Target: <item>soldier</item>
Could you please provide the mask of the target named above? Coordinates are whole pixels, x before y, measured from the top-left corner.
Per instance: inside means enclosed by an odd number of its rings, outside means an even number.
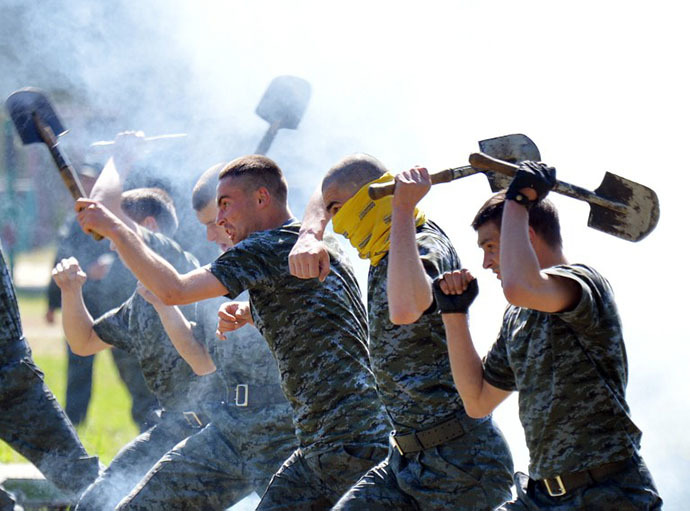
[[[98,476],[99,466],[97,457],[90,457],[81,443],[74,428],[55,398],[43,381],[43,374],[33,361],[30,349],[24,337],[14,288],[0,246],[0,410],[0,437],[37,467],[49,481],[66,493],[69,498],[76,500],[86,487]],[[14,504],[10,496],[0,489],[0,510],[13,510]]]
[[[661,509],[662,503],[651,476],[639,454],[641,433],[631,420],[625,397],[628,370],[620,320],[610,285],[596,270],[586,265],[569,263],[564,255],[557,211],[548,200],[542,200],[555,183],[555,170],[542,164],[524,162],[507,190],[494,195],[480,209],[472,223],[484,254],[483,266],[493,271],[501,282],[508,304],[498,338],[483,363],[474,349],[467,322],[467,309],[477,292],[476,282],[469,272],[446,274],[433,289],[443,314],[455,382],[469,413],[477,417],[488,414],[514,391],[519,392],[520,415],[530,455],[529,476],[517,472],[515,479],[518,498],[502,510],[574,509],[623,511]]]
[[[341,494],[385,452],[383,437],[388,426],[375,390],[366,347],[367,326],[364,308],[352,269],[333,239],[326,242],[335,268],[322,284],[296,279],[287,273],[287,254],[297,238],[299,224],[292,216],[287,204],[287,185],[280,169],[273,161],[263,156],[253,155],[235,159],[221,171],[217,191],[219,212],[217,220],[235,244],[210,265],[182,275],[152,252],[120,221],[97,202],[83,199],[77,202],[78,216],[82,228],[95,231],[111,239],[125,261],[142,283],[168,304],[188,303],[222,295],[235,297],[245,290],[249,290],[250,302],[236,302],[225,309],[225,320],[220,326],[221,332],[253,322],[266,340],[277,361],[283,391],[292,405],[293,417],[300,446],[274,476],[257,509],[319,509],[331,507]]]
[[[143,296],[154,305],[175,347],[197,374],[211,373],[218,368],[226,385],[228,397],[221,407],[209,410],[210,424],[163,456],[138,487],[121,504],[128,509],[166,509],[195,510],[226,509],[253,491],[261,495],[281,464],[297,447],[290,407],[280,387],[278,368],[265,340],[251,325],[226,335],[227,339],[216,343],[215,333],[220,303],[217,299],[199,302],[199,322],[190,339],[190,326],[175,307],[165,306],[153,293],[143,288]],[[206,227],[208,240],[215,243],[223,252],[233,246],[231,239],[215,221],[217,215],[216,188],[219,172],[224,165],[220,164],[209,168],[196,183],[192,196],[192,203],[199,222]]]
[[[208,422],[201,412],[203,404],[222,399],[221,387],[214,374],[207,377],[195,375],[171,344],[154,308],[136,292],[119,307],[109,311],[94,321],[84,306],[81,290],[86,278],[75,259],[67,259],[58,264],[53,271],[53,276],[62,292],[63,324],[66,336],[74,352],[81,355],[89,355],[114,346],[133,354],[137,357],[148,385],[162,408],[160,421],[120,450],[110,465],[88,489],[80,500],[77,510],[90,510],[114,509],[118,502],[130,492],[159,458],[183,439],[195,433]],[[138,235],[153,250],[183,272],[198,266],[195,258],[181,249],[170,237],[177,225],[174,208],[170,199],[161,189],[134,189],[122,194],[122,218],[129,217],[129,225],[136,226]],[[195,306],[184,310],[187,317],[195,321]]]
[[[460,261],[447,236],[415,206],[428,191],[430,182],[426,169],[416,167],[395,177],[395,196],[372,202],[368,195],[369,184],[394,180],[380,161],[368,155],[357,154],[345,158],[333,166],[323,179],[321,190],[310,202],[298,243],[290,254],[290,271],[302,278],[313,278],[328,272],[328,259],[318,241],[328,220],[332,217],[334,231],[343,234],[371,265],[368,280],[369,342],[372,364],[382,399],[395,429],[391,434],[389,456],[362,478],[334,507],[339,510],[440,509],[493,509],[510,498],[512,460],[505,440],[490,418],[474,419],[468,417],[452,381],[442,320],[436,312],[431,289],[433,279],[444,272],[460,268]]]

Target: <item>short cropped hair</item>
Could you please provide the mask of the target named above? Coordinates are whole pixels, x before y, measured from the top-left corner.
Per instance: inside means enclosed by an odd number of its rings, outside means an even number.
[[[168,236],[172,236],[178,228],[178,221],[173,200],[167,192],[159,188],[135,188],[122,193],[121,206],[124,212],[135,222],[140,223],[147,217],[151,216],[155,219],[162,233]]]
[[[192,192],[192,204],[195,211],[202,211],[212,200],[215,201],[216,193],[216,189],[219,178],[220,171],[224,168],[225,163],[218,163],[205,171],[196,182]]]
[[[388,171],[384,165],[377,159],[370,155],[363,153],[358,153],[344,157],[329,169],[322,181],[322,191],[335,184],[339,188],[347,188],[355,192],[367,183],[379,178]]]
[[[280,204],[287,204],[287,196],[288,190],[287,183],[279,166],[271,159],[262,155],[248,155],[237,158],[223,167],[219,174],[219,180],[229,177],[243,180],[242,181],[246,191],[254,191],[261,187],[265,187],[273,197],[277,199]]]
[[[562,240],[558,213],[553,203],[546,198],[532,205],[529,211],[529,225],[551,248],[558,248],[562,247]],[[478,211],[471,224],[475,231],[488,222],[494,222],[500,231],[506,191],[502,190],[495,194],[486,201]]]

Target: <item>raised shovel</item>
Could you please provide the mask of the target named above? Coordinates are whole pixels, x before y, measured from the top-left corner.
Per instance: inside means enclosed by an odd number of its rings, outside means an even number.
[[[270,83],[255,111],[257,115],[269,123],[269,127],[255,150],[255,154],[266,155],[279,129],[297,129],[310,99],[311,87],[307,81],[298,77],[285,75],[276,77]]]
[[[23,144],[42,143],[46,144],[64,182],[72,196],[75,200],[86,196],[84,189],[73,167],[58,145],[58,137],[67,131],[43,91],[35,88],[25,88],[14,92],[8,97],[5,103],[7,109]],[[92,233],[93,237],[98,240],[103,239],[99,234]]]
[[[479,147],[482,152],[504,161],[517,162],[528,160],[533,161],[540,161],[541,157],[537,146],[530,138],[523,134],[512,134],[479,141]],[[450,168],[430,174],[432,184],[444,183],[483,172],[487,177],[491,188],[494,192],[506,187],[511,179],[499,173],[495,174],[468,165],[460,167]],[[395,188],[395,183],[375,184],[369,187],[369,197],[376,200],[393,193]]]
[[[648,235],[657,225],[659,216],[659,204],[657,195],[652,189],[607,171],[600,185],[594,192],[562,181],[557,181],[554,192],[588,202],[591,207],[587,226],[629,241],[639,241]],[[482,171],[488,171],[505,175],[510,181],[519,167],[515,165],[483,153],[472,153],[469,160],[472,167]]]

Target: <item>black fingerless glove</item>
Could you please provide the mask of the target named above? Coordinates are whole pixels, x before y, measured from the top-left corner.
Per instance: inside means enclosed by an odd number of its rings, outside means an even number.
[[[441,289],[440,285],[441,277],[437,277],[434,281],[432,286],[434,297],[438,310],[442,313],[467,313],[469,307],[478,294],[478,284],[477,279],[472,280],[468,285],[466,289],[462,294],[456,295],[445,294]]]
[[[533,204],[543,199],[556,184],[556,171],[554,167],[550,167],[541,162],[523,161],[520,165],[506,192],[506,199],[515,201],[529,208]],[[520,191],[525,188],[531,188],[535,190],[537,194],[536,200],[531,201]]]

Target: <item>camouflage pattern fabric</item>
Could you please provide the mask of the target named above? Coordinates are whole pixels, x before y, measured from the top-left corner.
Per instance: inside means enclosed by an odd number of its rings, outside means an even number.
[[[130,495],[120,503],[117,510],[136,510],[147,511],[153,509],[189,511],[224,510],[254,491],[262,495],[272,475],[295,448],[297,442],[290,419],[290,407],[287,402],[282,405],[272,405],[259,408],[226,406],[212,415],[212,422],[198,433],[186,439],[162,457]]]
[[[311,450],[332,449],[334,443],[351,443],[382,442],[389,427],[376,394],[373,375],[370,371],[366,343],[368,328],[359,290],[351,266],[333,238],[326,238],[331,260],[331,272],[322,284],[316,279],[304,280],[291,276],[288,267],[288,254],[297,239],[300,224],[293,220],[279,228],[253,233],[233,248],[228,250],[210,265],[210,270],[227,289],[229,297],[234,298],[246,289],[249,293],[254,323],[267,342],[277,362],[283,390],[292,406],[297,435],[304,455]]]
[[[33,362],[30,349],[24,340],[14,288],[0,249],[0,410],[0,438],[35,465],[49,481],[75,499],[98,476],[99,466],[97,457],[90,457],[81,443],[73,427],[52,393],[44,383],[43,374]]]
[[[107,312],[95,321],[93,328],[97,335],[105,342],[135,355],[141,367],[147,384],[165,411],[179,411],[198,410],[203,401],[211,402],[223,399],[223,391],[218,377],[208,378],[197,376],[190,367],[178,353],[168,337],[158,315],[153,306],[135,292],[130,298],[119,307]],[[184,273],[197,267],[196,259],[190,254],[183,252],[176,242],[160,234],[155,234],[144,230],[144,239],[151,249],[163,257],[179,271]],[[189,321],[196,321],[196,305],[180,307],[183,313]]]
[[[386,454],[385,447],[379,444],[355,445],[342,444],[330,450],[324,450],[305,455],[301,449],[296,450],[275,475],[257,507],[257,511],[308,511],[330,509],[342,494],[364,473]]]
[[[485,359],[484,378],[498,388],[518,391],[520,415],[530,455],[529,474],[534,479],[554,477],[560,474],[579,471],[628,458],[638,451],[641,433],[630,419],[625,396],[627,380],[627,362],[620,321],[611,288],[606,280],[594,270],[584,265],[564,265],[548,269],[547,273],[575,280],[581,287],[581,300],[572,310],[556,314],[552,314],[511,306],[507,308],[498,339]]]
[[[121,450],[105,474],[92,485],[80,503],[80,509],[101,509],[100,499],[106,497],[110,510],[135,487],[137,483],[159,459],[165,453],[186,437],[199,431],[190,427],[183,418],[182,411],[201,411],[205,407],[221,401],[224,396],[224,386],[218,374],[197,376],[176,350],[167,336],[155,308],[135,292],[123,305],[106,313],[96,320],[93,329],[103,341],[135,355],[141,366],[148,386],[157,398],[164,411],[160,423],[141,434]],[[186,272],[196,267],[196,258],[182,251],[177,243],[162,235],[144,231],[144,240],[154,250],[181,272]],[[196,306],[182,307],[183,312],[190,321],[196,320]]]
[[[439,446],[403,456],[392,446],[389,451],[388,457],[359,480],[333,507],[333,511],[343,511],[438,510],[460,509],[470,511],[490,510],[511,498],[512,459],[506,453],[505,441],[499,431],[488,420],[484,422],[458,439]]]
[[[434,305],[414,323],[409,325],[396,325],[390,322],[387,292],[388,255],[375,266],[369,267],[368,296],[371,362],[379,387],[379,392],[397,432],[403,434],[431,427],[452,417],[460,421],[466,433],[451,443],[400,458],[398,451],[369,472],[341,502],[342,509],[385,509],[388,504],[404,509],[446,509],[450,502],[468,509],[482,509],[493,508],[509,499],[513,466],[509,449],[501,433],[490,418],[474,419],[468,417],[452,379],[443,322]],[[460,261],[449,239],[435,223],[428,221],[417,228],[416,242],[424,268],[430,280],[447,271],[460,268]]]
[[[171,412],[163,412],[160,422],[134,439],[120,450],[107,468],[86,491],[81,498],[76,508],[77,511],[95,511],[112,510],[122,498],[132,491],[158,459],[189,435],[194,434],[200,430],[191,427],[184,419],[181,413]]]
[[[499,511],[536,511],[540,510],[559,511],[585,510],[590,511],[661,511],[663,502],[656,491],[653,480],[646,466],[639,456],[635,455],[630,459],[629,467],[594,486],[578,488],[560,497],[550,497],[542,485],[531,483],[527,475],[518,472],[515,476],[515,483],[518,497],[512,502],[508,503],[501,507]]]
[[[199,510],[226,509],[253,491],[262,494],[273,474],[297,446],[290,407],[281,392],[283,403],[252,407],[250,390],[247,407],[236,407],[234,403],[236,384],[248,384],[250,389],[254,386],[279,383],[279,375],[276,363],[264,339],[255,328],[249,326],[227,334],[225,341],[216,341],[217,309],[224,300],[207,300],[198,304],[202,321],[196,325],[194,336],[205,341],[219,371],[224,377],[228,392],[228,401],[221,406],[205,410],[211,418],[212,423],[165,454],[136,488],[120,505],[119,509],[134,509]]]

